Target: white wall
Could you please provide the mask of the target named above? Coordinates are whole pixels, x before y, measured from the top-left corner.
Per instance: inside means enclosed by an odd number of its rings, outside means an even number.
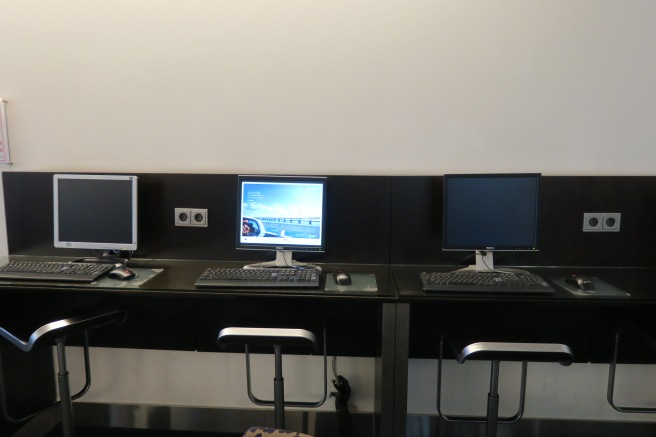
[[[656,124],[656,50],[656,3],[651,0],[556,0],[545,2],[519,0],[337,0],[326,2],[303,0],[168,0],[115,0],[111,2],[0,0],[0,94],[8,100],[9,134],[14,165],[6,171],[63,171],[357,174],[438,174],[469,171],[538,171],[550,175],[654,175]],[[177,387],[157,371],[168,393],[154,392],[148,399],[164,403],[181,399],[175,390],[194,382],[183,378]],[[144,365],[161,362],[160,351],[131,351],[131,360]],[[121,395],[93,388],[92,399],[130,402],[129,389]],[[368,367],[347,366],[355,379],[374,371],[372,363]],[[140,386],[142,379],[123,376],[121,386]],[[6,253],[6,235],[0,231],[0,253]],[[186,360],[178,353],[165,353],[165,360]]]
[[[654,41],[656,5],[652,0],[560,0],[545,2],[514,0],[471,1],[453,0],[341,0],[318,2],[304,0],[176,1],[118,0],[110,2],[0,0],[0,92],[8,101],[14,170],[80,170],[172,172],[235,172],[244,171],[367,174],[441,174],[448,171],[539,170],[548,174],[653,174],[656,98]]]

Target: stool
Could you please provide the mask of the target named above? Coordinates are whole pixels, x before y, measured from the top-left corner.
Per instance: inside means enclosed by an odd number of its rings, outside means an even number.
[[[311,332],[303,329],[273,328],[231,327],[226,327],[219,332],[217,340],[218,345],[223,347],[230,344],[240,344],[245,346],[245,350],[247,377],[247,389],[249,398],[255,405],[274,405],[275,427],[281,429],[285,429],[285,417],[284,410],[285,406],[315,408],[321,406],[327,398],[327,389],[326,385],[327,375],[327,352],[324,332],[324,391],[323,398],[316,402],[284,401],[284,379],[282,375],[282,347],[296,346],[317,348],[316,336]],[[273,346],[275,358],[274,400],[263,400],[254,396],[251,386],[250,357],[249,345],[260,345]]]
[[[113,310],[96,310],[67,318],[56,320],[46,324],[34,330],[27,341],[22,340],[0,326],[0,335],[23,352],[30,352],[35,345],[55,342],[57,349],[58,377],[59,400],[39,411],[18,419],[11,417],[8,411],[5,389],[4,374],[0,360],[0,405],[4,418],[11,423],[19,423],[32,418],[57,405],[61,405],[63,436],[68,437],[74,437],[74,427],[72,405],[72,401],[78,399],[88,391],[90,384],[89,348],[87,331],[92,329],[111,324],[124,322],[127,316],[125,312]],[[78,333],[84,333],[84,357],[86,381],[84,386],[78,393],[71,396],[66,362],[65,345],[67,336]]]
[[[656,407],[650,407],[620,406],[614,402],[614,393],[616,369],[617,365],[620,346],[620,341],[622,333],[640,340],[648,349],[656,350],[656,339],[652,336],[633,323],[621,318],[617,323],[614,338],[614,344],[613,353],[609,365],[609,373],[607,391],[607,400],[613,409],[619,412],[626,413],[656,413]]]
[[[523,416],[525,400],[527,365],[527,361],[546,362],[558,362],[563,365],[568,365],[572,363],[574,358],[571,349],[567,346],[562,344],[544,343],[480,342],[469,344],[458,353],[456,358],[458,363],[462,364],[467,360],[482,360],[491,361],[490,390],[488,394],[487,415],[482,417],[448,416],[441,411],[441,387],[442,375],[443,337],[440,341],[440,347],[438,363],[437,396],[436,404],[438,413],[441,418],[448,421],[461,421],[482,422],[486,423],[485,437],[495,437],[497,433],[497,423],[514,423]],[[498,390],[499,368],[501,361],[522,361],[522,369],[519,405],[517,413],[510,417],[498,418],[499,400]]]

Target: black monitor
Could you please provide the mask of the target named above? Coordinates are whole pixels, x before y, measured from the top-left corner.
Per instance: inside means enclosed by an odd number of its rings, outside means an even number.
[[[108,257],[119,252],[137,250],[137,176],[66,174],[55,174],[53,178],[54,246],[60,248],[83,249],[93,249],[102,252],[102,257]]]
[[[276,251],[276,261],[250,265],[245,267],[274,267],[301,266],[317,268],[299,263],[292,259],[292,252],[323,252],[325,239],[326,192],[327,178],[311,176],[288,176],[238,175],[238,194],[239,204],[236,230],[237,238],[237,249]]]
[[[451,174],[444,177],[443,218],[443,251],[475,251],[477,263],[466,269],[487,272],[494,271],[493,251],[538,251],[538,214],[540,174]]]

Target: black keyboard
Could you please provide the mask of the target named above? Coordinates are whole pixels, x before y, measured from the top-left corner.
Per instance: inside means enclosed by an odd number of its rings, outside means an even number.
[[[484,293],[552,293],[556,291],[540,276],[528,273],[472,272],[456,272],[422,272],[420,276],[423,290],[429,292],[461,292]]]
[[[196,287],[220,288],[225,287],[272,288],[295,288],[299,287],[308,288],[317,288],[319,284],[320,271],[316,269],[276,268],[250,269],[220,268],[209,268],[199,277],[195,284]]]
[[[37,280],[71,282],[92,282],[105,274],[116,266],[112,264],[84,263],[68,262],[52,262],[30,261],[11,261],[6,264],[0,266],[0,279],[23,280]]]

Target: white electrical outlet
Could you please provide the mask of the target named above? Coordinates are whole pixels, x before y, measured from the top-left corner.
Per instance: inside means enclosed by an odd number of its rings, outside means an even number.
[[[189,208],[175,208],[175,226],[204,227],[208,227],[208,213],[207,209]]]
[[[191,226],[195,226],[206,227],[208,226],[208,214],[207,209],[191,209]]]
[[[603,230],[609,232],[620,232],[620,227],[621,213],[603,213],[602,226]]]
[[[191,226],[191,208],[175,208],[175,226]]]
[[[603,214],[599,213],[584,213],[583,224],[583,232],[598,232],[602,231],[602,226]]]
[[[620,226],[621,213],[584,213],[583,226],[583,232],[619,232]]]

